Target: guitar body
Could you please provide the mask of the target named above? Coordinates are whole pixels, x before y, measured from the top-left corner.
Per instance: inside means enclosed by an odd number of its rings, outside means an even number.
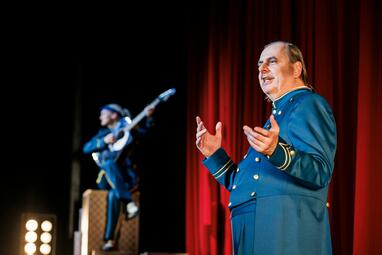
[[[127,126],[131,124],[132,120],[128,117],[124,117],[119,121],[117,125],[113,130],[112,132],[114,136],[118,139],[114,144],[110,144],[109,146],[109,150],[112,151],[120,151],[125,148],[128,144],[132,142],[132,137],[130,133],[130,129],[126,129]]]
[[[110,152],[111,151],[120,151],[126,147],[126,146],[132,142],[132,137],[130,133],[130,131],[122,131],[122,132],[119,139],[113,144],[109,145]]]
[[[93,152],[92,155],[93,159],[100,168],[104,161],[111,159],[116,160],[117,160],[123,149],[127,146],[133,141],[133,137],[131,135],[130,130],[125,130],[126,126],[130,124],[132,120],[128,117],[125,117],[120,120],[117,125],[112,131],[113,135],[119,139],[113,144],[110,144],[108,150],[106,150],[99,152]]]

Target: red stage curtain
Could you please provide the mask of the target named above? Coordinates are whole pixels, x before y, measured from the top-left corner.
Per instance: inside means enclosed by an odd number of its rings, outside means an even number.
[[[353,254],[382,254],[381,242],[382,238],[382,200],[380,196],[382,191],[381,185],[382,175],[382,136],[381,134],[382,128],[382,52],[381,48],[382,42],[382,35],[381,31],[382,19],[382,14],[376,7],[371,5],[369,1],[362,1],[361,6],[360,37],[358,91],[358,97],[357,146],[355,194],[354,216],[354,231]]]
[[[335,169],[331,184],[329,197],[333,248],[334,254],[382,254],[382,249],[376,242],[382,240],[381,199],[377,196],[382,193],[382,185],[377,185],[382,176],[381,150],[382,144],[382,106],[381,101],[382,93],[381,16],[380,10],[376,0],[298,1],[247,1],[211,0],[204,6],[190,6],[190,17],[188,80],[188,109],[186,195],[186,247],[189,255],[232,254],[229,212],[227,208],[229,193],[221,187],[201,164],[202,158],[195,146],[195,115],[201,116],[209,130],[213,131],[217,121],[223,121],[223,146],[236,162],[240,161],[248,148],[242,129],[243,125],[262,125],[270,113],[270,105],[259,87],[257,79],[257,61],[264,45],[275,40],[283,40],[292,42],[299,46],[304,54],[311,80],[318,93],[324,96],[332,106],[336,117],[338,133],[338,144]]]

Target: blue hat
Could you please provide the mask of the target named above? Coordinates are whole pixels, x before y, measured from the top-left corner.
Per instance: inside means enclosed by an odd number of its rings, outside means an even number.
[[[129,117],[131,116],[129,110],[125,108],[122,108],[120,105],[116,104],[108,104],[103,106],[99,109],[101,110],[105,109],[110,111],[113,112],[117,113],[120,117],[124,117],[128,116]]]

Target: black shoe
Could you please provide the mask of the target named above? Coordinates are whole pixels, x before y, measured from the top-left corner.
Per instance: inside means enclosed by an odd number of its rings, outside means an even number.
[[[118,249],[118,247],[116,243],[115,242],[115,241],[110,240],[106,242],[102,245],[101,250],[104,251],[117,251]]]

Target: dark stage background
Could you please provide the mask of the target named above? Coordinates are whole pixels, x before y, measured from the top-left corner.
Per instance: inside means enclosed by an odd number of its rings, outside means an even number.
[[[1,93],[2,97],[3,151],[0,222],[0,254],[18,255],[20,214],[24,212],[52,213],[58,216],[58,255],[72,254],[72,241],[68,234],[69,220],[70,178],[72,159],[81,162],[81,193],[88,188],[94,188],[98,170],[91,158],[77,151],[72,152],[76,110],[80,115],[80,145],[96,133],[99,127],[99,107],[110,102],[119,103],[129,108],[134,116],[161,93],[174,86],[177,90],[176,95],[157,107],[155,114],[155,126],[140,149],[141,167],[140,184],[142,209],[141,218],[141,251],[185,251],[184,215],[185,135],[186,95],[185,90],[186,50],[186,27],[185,5],[176,1],[154,2],[134,1],[122,6],[86,4],[68,5],[18,5],[7,7],[6,33],[2,36],[6,43],[2,51],[5,55]],[[76,211],[74,228],[78,228]]]
[[[135,116],[160,93],[172,87],[177,88],[177,95],[158,107],[155,115],[156,125],[140,149],[142,211],[140,251],[187,252],[194,255],[230,254],[230,231],[227,208],[228,193],[221,189],[200,163],[201,158],[194,146],[194,116],[201,113],[211,129],[217,120],[223,120],[226,128],[225,146],[236,161],[244,154],[247,146],[241,131],[242,124],[259,125],[268,116],[269,108],[258,86],[256,61],[264,45],[273,40],[289,40],[301,47],[314,85],[319,93],[325,96],[333,107],[339,131],[336,165],[329,198],[334,254],[377,254],[381,252],[380,240],[382,207],[379,202],[381,172],[382,166],[379,159],[382,145],[381,126],[382,107],[381,48],[381,10],[377,0],[305,1],[301,0],[237,1],[224,0],[192,1],[167,0],[158,2],[136,1],[122,5],[85,3],[9,5],[3,7],[1,108],[2,112],[2,172],[0,223],[0,254],[17,254],[20,231],[19,220],[22,212],[54,213],[58,218],[58,240],[57,255],[72,254],[70,219],[74,221],[73,227],[77,228],[77,214],[70,216],[70,196],[72,161],[80,164],[80,193],[89,188],[95,188],[97,168],[93,161],[76,148],[76,143],[81,146],[99,129],[98,108],[103,104],[117,102],[129,108]],[[78,202],[73,205],[76,210],[80,207]]]

